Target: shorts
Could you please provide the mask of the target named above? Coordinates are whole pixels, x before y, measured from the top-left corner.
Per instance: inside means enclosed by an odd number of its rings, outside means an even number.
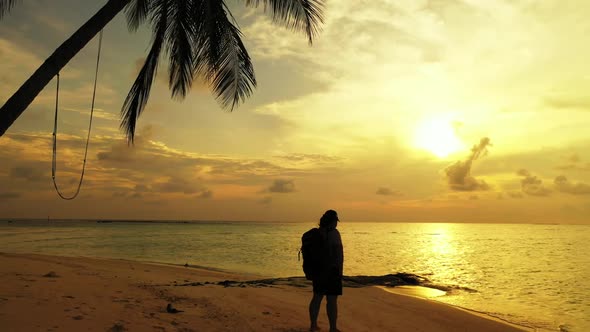
[[[328,295],[342,295],[342,278],[338,274],[334,273],[334,274],[325,275],[316,277],[312,280],[313,286],[313,291],[315,294]]]

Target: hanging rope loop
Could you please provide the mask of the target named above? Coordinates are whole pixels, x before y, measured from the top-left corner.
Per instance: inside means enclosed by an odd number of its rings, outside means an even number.
[[[55,114],[54,118],[53,141],[52,166],[52,179],[55,190],[60,197],[65,200],[74,200],[79,194],[84,177],[89,143],[91,131],[95,101],[100,59],[102,44],[103,31],[101,30],[99,34],[98,49],[95,73],[94,85],[93,90],[88,131],[85,148],[82,170],[76,191],[72,196],[66,196],[60,192],[59,188],[56,181],[57,163],[57,136],[58,120],[59,96],[60,74],[57,74]]]

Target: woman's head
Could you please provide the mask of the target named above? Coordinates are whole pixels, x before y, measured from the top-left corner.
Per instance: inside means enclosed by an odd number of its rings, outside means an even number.
[[[336,211],[332,210],[327,210],[320,219],[320,224],[319,222],[320,227],[324,228],[329,227],[335,227],[339,219]]]

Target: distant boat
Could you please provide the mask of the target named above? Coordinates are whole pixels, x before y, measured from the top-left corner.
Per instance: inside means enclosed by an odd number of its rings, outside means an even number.
[[[114,221],[108,220],[97,220],[97,223],[111,223]]]

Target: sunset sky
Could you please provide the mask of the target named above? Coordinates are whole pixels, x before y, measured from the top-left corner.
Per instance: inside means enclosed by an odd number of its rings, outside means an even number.
[[[51,139],[55,99],[54,79],[0,140],[0,218],[77,218],[316,221],[326,209],[337,209],[343,221],[590,223],[590,19],[590,0],[557,0],[329,0],[322,33],[310,48],[304,35],[274,25],[262,9],[245,8],[240,1],[228,1],[244,35],[244,41],[254,62],[258,85],[253,96],[231,113],[221,108],[205,84],[197,84],[184,101],[172,100],[167,86],[167,64],[163,61],[145,113],[140,117],[136,145],[128,147],[119,128],[119,110],[147,52],[150,36],[148,28],[130,34],[121,14],[105,29],[94,123],[84,184],[77,200],[62,201],[51,184]],[[4,103],[53,50],[99,9],[106,1],[25,0],[0,22],[0,103]],[[58,183],[67,195],[74,191],[81,168],[88,123],[97,43],[95,38],[61,73]]]

